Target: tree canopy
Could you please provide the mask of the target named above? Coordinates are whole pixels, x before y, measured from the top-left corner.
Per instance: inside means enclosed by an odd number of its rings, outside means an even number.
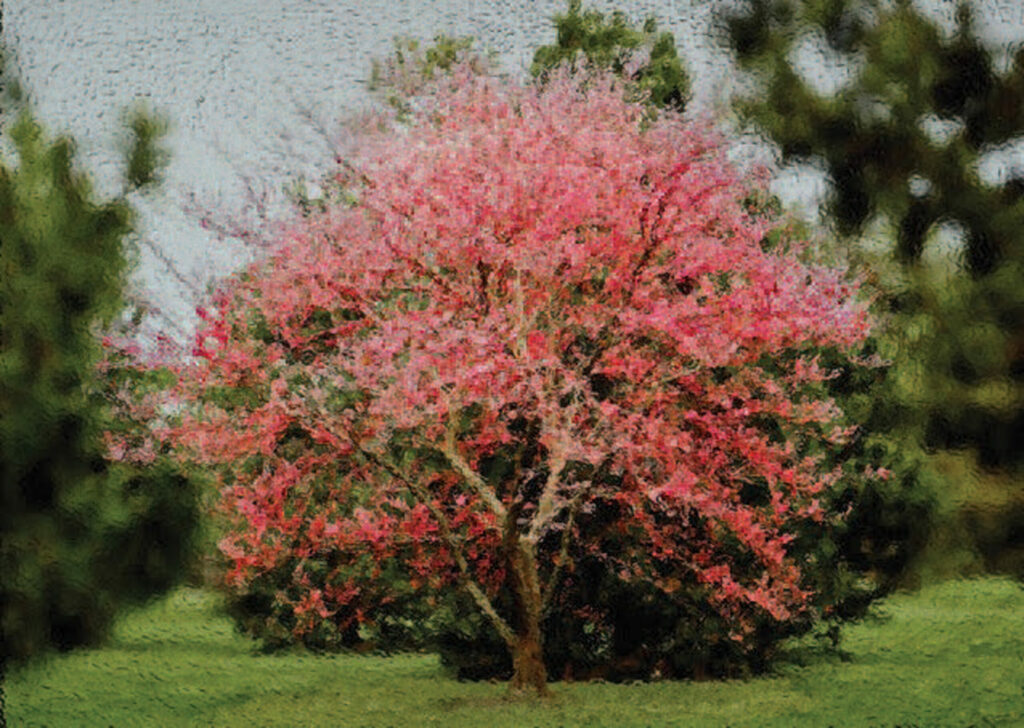
[[[514,667],[512,685],[543,690],[547,676],[541,623],[589,606],[564,601],[582,563],[593,558],[623,583],[647,584],[682,604],[702,606],[737,650],[758,650],[765,635],[809,628],[825,610],[803,570],[814,558],[792,544],[798,535],[844,518],[823,505],[841,473],[825,465],[825,449],[852,433],[822,385],[832,376],[818,364],[817,350],[857,348],[871,327],[865,304],[843,271],[800,261],[794,247],[761,245],[770,223],[744,203],[756,181],[745,180],[726,162],[720,140],[667,111],[652,121],[645,106],[624,99],[621,82],[608,75],[556,73],[546,85],[524,87],[461,69],[436,84],[398,130],[385,119],[366,134],[338,174],[347,200],[299,219],[274,256],[226,281],[196,338],[197,366],[182,370],[181,394],[190,405],[175,438],[191,457],[220,473],[229,531],[220,546],[229,563],[228,585],[240,597],[262,605],[263,634],[345,643],[414,593],[442,594],[461,588],[505,644]]]

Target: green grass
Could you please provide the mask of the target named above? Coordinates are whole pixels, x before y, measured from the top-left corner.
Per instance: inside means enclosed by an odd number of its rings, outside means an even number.
[[[10,726],[148,726],[246,726],[364,726],[371,728],[430,726],[489,728],[543,726],[1024,726],[1024,588],[1008,580],[987,579],[939,584],[916,594],[898,594],[882,605],[880,617],[847,630],[844,659],[794,644],[790,659],[769,676],[744,681],[618,685],[598,683],[554,684],[552,698],[542,703],[507,698],[504,685],[461,683],[447,677],[434,656],[315,656],[297,653],[262,656],[216,610],[215,596],[185,589],[142,611],[123,617],[109,646],[48,659],[12,674],[7,684]]]

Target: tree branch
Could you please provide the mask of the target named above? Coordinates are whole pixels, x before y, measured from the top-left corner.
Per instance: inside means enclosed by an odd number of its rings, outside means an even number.
[[[359,447],[350,436],[362,456],[406,486],[420,502],[426,506],[435,520],[443,538],[451,550],[460,574],[460,583],[469,593],[480,608],[488,617],[503,640],[511,647],[515,645],[515,633],[506,621],[499,615],[490,599],[473,577],[468,564],[461,550],[462,546],[452,529],[445,514],[433,501],[428,490],[413,478],[408,478],[391,464],[373,453]]]
[[[545,419],[544,425],[545,429],[553,433],[555,440],[551,454],[549,474],[538,502],[538,507],[526,539],[535,545],[539,540],[542,531],[553,519],[558,514],[555,505],[555,499],[561,479],[561,475],[567,461],[565,437],[567,437],[567,428],[558,429],[552,421],[553,415]]]
[[[455,441],[455,434],[452,422],[450,418],[446,426],[445,439],[441,451],[449,461],[494,514],[505,524],[508,518],[508,511],[492,490],[479,474],[473,470],[458,451]]]
[[[572,536],[572,531],[577,513],[585,490],[581,490],[570,502],[567,521],[563,530],[558,557],[543,594],[541,605],[542,613],[547,611],[551,599],[568,557],[568,551]]]

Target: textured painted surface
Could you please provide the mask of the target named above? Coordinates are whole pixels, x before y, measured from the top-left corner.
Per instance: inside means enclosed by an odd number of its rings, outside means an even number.
[[[440,669],[434,656],[413,654],[386,658],[354,655],[317,658],[304,653],[260,657],[217,611],[209,594],[185,589],[123,621],[106,650],[71,653],[12,675],[9,698],[12,726],[244,726],[346,726],[372,728],[415,726],[517,728],[522,726],[625,727],[663,726],[854,727],[860,728],[1000,726],[1007,728],[1024,724],[1024,667],[1018,646],[1024,638],[1024,592],[1012,581],[990,579],[942,584],[915,595],[901,594],[891,600],[882,616],[851,628],[841,660],[808,646],[794,648],[792,664],[774,675],[748,680],[636,684],[562,683],[554,686],[555,699],[540,704],[503,698],[504,685],[453,681]]]
[[[388,53],[396,34],[428,38],[439,32],[473,36],[497,52],[503,69],[524,71],[535,47],[554,38],[549,16],[565,9],[562,0],[496,3],[471,0],[438,0],[422,2],[298,0],[267,2],[256,0],[91,0],[33,2],[16,0],[5,7],[4,33],[42,118],[54,128],[74,134],[86,163],[107,185],[115,178],[119,109],[136,99],[144,99],[170,115],[174,126],[169,184],[160,197],[146,204],[146,233],[186,271],[228,271],[235,267],[229,250],[216,246],[180,210],[180,195],[194,189],[203,200],[231,209],[240,205],[240,171],[276,192],[294,174],[312,175],[331,160],[327,148],[295,113],[298,108],[309,108],[326,123],[365,107],[369,100],[365,86],[371,59]],[[721,74],[704,31],[709,23],[711,6],[680,0],[676,2],[626,2],[617,4],[636,18],[652,12],[672,32],[692,67],[701,99],[710,99],[721,89],[713,80]],[[144,257],[144,284],[157,290],[162,302],[185,314],[187,307],[172,305],[180,291],[151,256]]]
[[[563,0],[420,0],[415,2],[383,0],[5,0],[3,36],[16,55],[16,63],[44,121],[75,136],[84,162],[96,173],[101,191],[115,180],[120,108],[141,97],[169,114],[175,127],[170,142],[173,155],[166,188],[152,200],[143,201],[145,235],[187,272],[201,279],[237,268],[237,252],[213,241],[180,211],[182,196],[192,190],[209,205],[232,211],[241,205],[241,174],[260,183],[280,200],[280,186],[299,173],[311,177],[330,162],[329,150],[295,111],[307,107],[326,124],[366,106],[370,59],[388,53],[394,35],[429,38],[439,32],[473,36],[497,52],[503,70],[524,72],[536,47],[553,39],[550,16],[565,9]],[[715,47],[710,30],[713,10],[724,0],[596,0],[585,5],[602,10],[622,9],[634,20],[653,14],[675,37],[693,78],[696,110],[712,110],[740,88],[732,63]],[[1018,0],[983,0],[978,24],[993,44],[1007,49],[1024,38],[1024,8]],[[803,166],[782,171],[775,186],[785,199],[813,209],[825,191],[821,175]],[[150,253],[144,254],[141,280],[168,310],[186,316],[191,308],[180,301],[183,291]],[[801,54],[802,71],[832,89],[842,76],[810,43]],[[983,160],[981,173],[999,177],[1015,164],[1024,165],[1024,149],[1019,145]],[[917,4],[936,19],[952,25],[954,2],[936,0]]]

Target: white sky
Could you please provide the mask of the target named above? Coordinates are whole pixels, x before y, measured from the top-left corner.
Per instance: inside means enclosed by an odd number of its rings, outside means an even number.
[[[554,40],[549,16],[565,10],[565,0],[508,0],[500,3],[469,0],[203,0],[3,0],[4,36],[39,115],[53,130],[71,133],[78,142],[82,164],[93,174],[100,190],[111,194],[117,177],[119,110],[139,99],[168,114],[174,127],[168,141],[173,156],[165,186],[149,199],[139,201],[144,237],[190,279],[200,281],[231,272],[240,265],[239,252],[208,235],[181,208],[193,193],[206,206],[226,212],[242,208],[246,178],[268,192],[271,202],[282,202],[281,186],[299,174],[313,179],[331,166],[330,149],[296,112],[306,107],[327,127],[369,103],[365,84],[372,58],[386,55],[396,34],[427,39],[440,32],[474,36],[480,45],[497,50],[503,70],[524,72],[536,47]],[[634,20],[654,14],[662,28],[672,31],[695,84],[693,110],[721,109],[738,86],[736,69],[713,43],[709,31],[713,7],[722,4],[692,0],[592,0],[585,7],[624,10]],[[189,328],[193,303],[185,289],[150,250],[144,249],[137,280],[166,312]],[[1007,50],[1024,41],[1024,1],[986,0],[978,4],[980,30],[995,44]],[[788,205],[812,217],[825,192],[824,176],[812,169],[796,167],[781,171],[773,187]],[[842,70],[807,42],[797,56],[804,73],[824,89],[842,84]],[[983,159],[982,176],[995,180],[1024,165],[1024,143]],[[955,2],[935,0],[916,3],[927,13],[951,28]],[[773,158],[769,148],[748,142],[742,152],[766,160]]]

